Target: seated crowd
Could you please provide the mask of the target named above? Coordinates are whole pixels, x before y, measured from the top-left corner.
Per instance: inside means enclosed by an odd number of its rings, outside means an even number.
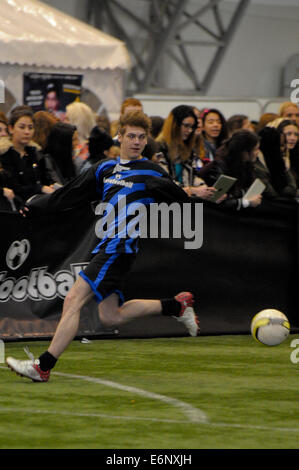
[[[258,122],[252,122],[247,115],[235,115],[226,119],[220,110],[215,108],[198,110],[195,106],[182,104],[173,108],[167,117],[151,116],[152,130],[142,156],[152,160],[162,167],[178,185],[182,187],[190,197],[198,198],[203,201],[209,201],[216,191],[214,184],[222,174],[235,178],[235,182],[225,195],[215,201],[220,207],[236,210],[259,206],[264,199],[295,198],[299,195],[299,108],[294,102],[284,102],[277,113],[264,113]],[[30,197],[36,194],[53,192],[96,163],[106,158],[114,158],[118,156],[117,122],[111,122],[104,116],[96,116],[88,105],[77,101],[67,106],[63,121],[47,111],[33,112],[29,106],[16,106],[8,117],[0,111],[0,211],[18,211]],[[128,98],[122,103],[120,114],[143,109],[142,103],[136,98]],[[258,177],[266,186],[262,194],[244,198],[248,189]]]

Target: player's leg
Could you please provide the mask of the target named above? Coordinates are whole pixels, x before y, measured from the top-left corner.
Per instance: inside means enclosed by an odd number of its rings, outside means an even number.
[[[122,290],[125,279],[136,257],[128,254],[121,254],[107,255],[100,254],[95,257],[93,261],[84,272],[85,279],[90,283],[99,301],[99,317],[104,326],[118,326],[136,318],[157,314],[161,314],[179,316],[181,311],[181,305],[180,301],[174,298],[167,300],[134,299],[123,303],[123,299]],[[99,270],[97,266],[100,259],[100,265],[108,268]]]
[[[80,277],[78,278],[64,300],[62,315],[54,336],[48,349],[48,352],[58,359],[63,352],[74,338],[78,330],[80,317],[81,308],[88,302],[89,302],[94,295],[89,285]]]
[[[99,304],[99,317],[104,326],[112,326],[110,325],[118,326],[137,318],[153,314],[161,314],[162,310],[161,300],[136,299],[125,302],[122,306],[119,307],[119,296],[115,293],[113,293]]]
[[[32,359],[23,361],[10,357],[6,359],[7,365],[19,375],[30,378],[34,381],[46,382],[49,378],[50,371],[54,366],[57,360],[62,353],[68,346],[75,336],[78,330],[80,315],[80,309],[92,298],[93,294],[88,284],[80,277],[79,277],[67,295],[64,301],[62,315],[54,336],[47,351],[42,354],[36,361]]]
[[[99,314],[101,322],[106,326],[119,326],[134,319],[150,315],[159,314],[167,316],[173,316],[186,327],[191,336],[197,336],[199,333],[199,323],[198,318],[194,311],[193,306],[194,301],[192,293],[187,292],[183,292],[170,299],[155,300],[141,299],[135,299],[126,302],[119,308],[119,296],[115,293],[112,294],[99,304]]]

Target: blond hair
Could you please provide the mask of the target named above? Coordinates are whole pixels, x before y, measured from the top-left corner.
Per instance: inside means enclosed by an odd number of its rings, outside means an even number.
[[[83,140],[87,140],[89,137],[92,129],[96,126],[96,122],[94,114],[92,110],[89,106],[84,103],[80,102],[74,102],[66,106],[66,115],[69,121],[72,125],[76,126],[78,133],[79,139]]]
[[[279,112],[279,116],[281,116],[282,117],[285,111],[288,107],[293,107],[297,109],[299,109],[296,103],[289,101],[291,102],[284,102],[280,105]]]
[[[275,119],[274,120],[267,123],[266,127],[277,128],[281,123],[282,122],[286,120],[288,120],[288,118],[284,117],[279,117]]]

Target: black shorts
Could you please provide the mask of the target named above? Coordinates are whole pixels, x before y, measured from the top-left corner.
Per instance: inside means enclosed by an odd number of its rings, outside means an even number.
[[[100,302],[113,293],[119,294],[119,304],[121,305],[124,301],[123,288],[125,277],[130,270],[136,257],[136,254],[116,253],[111,254],[99,251],[101,252],[95,254],[85,269],[80,272],[80,275],[90,286],[95,295],[95,298],[98,303]]]

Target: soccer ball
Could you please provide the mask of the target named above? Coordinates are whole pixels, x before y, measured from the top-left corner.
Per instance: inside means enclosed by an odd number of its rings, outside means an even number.
[[[255,340],[266,345],[271,346],[279,345],[281,343],[288,337],[290,330],[290,324],[287,317],[281,312],[275,309],[265,309],[260,312],[253,317],[251,324],[251,333]]]

